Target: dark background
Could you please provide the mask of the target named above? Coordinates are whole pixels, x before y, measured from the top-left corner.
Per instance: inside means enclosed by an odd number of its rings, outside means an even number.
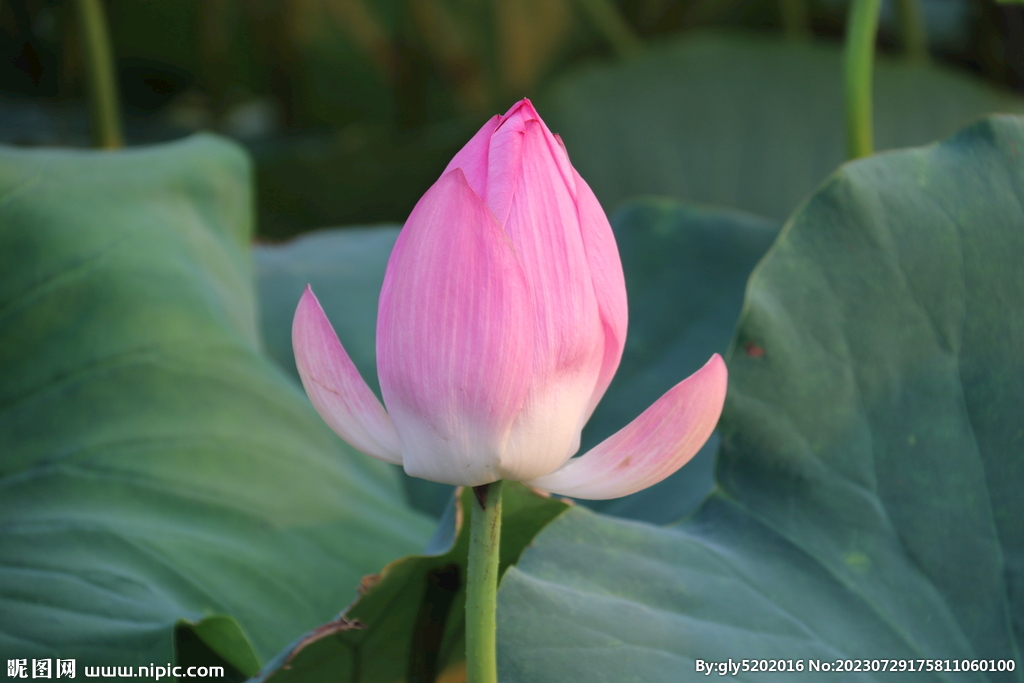
[[[174,139],[198,130],[215,130],[244,142],[257,162],[259,233],[263,239],[282,239],[314,227],[402,220],[459,146],[489,116],[504,110],[517,99],[542,93],[546,85],[582,63],[623,58],[587,12],[590,0],[107,0],[106,6],[116,61],[127,142],[131,145]],[[74,6],[70,0],[3,0],[0,4],[0,143],[35,146],[89,146],[83,65]],[[922,0],[933,59],[1010,89],[1024,90],[1024,7],[985,0]],[[702,26],[731,26],[772,33],[782,32],[779,6],[772,0],[610,0],[631,32],[649,44]],[[838,42],[842,36],[847,4],[841,0],[809,0],[810,29],[816,39]],[[899,52],[899,37],[893,5],[884,6],[879,41],[881,51]]]

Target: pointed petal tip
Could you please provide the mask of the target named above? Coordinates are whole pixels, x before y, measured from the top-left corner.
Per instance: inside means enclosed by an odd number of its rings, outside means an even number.
[[[672,388],[632,422],[581,457],[572,459],[556,471],[525,483],[557,494],[586,499],[610,499],[631,494],[660,482],[681,468],[697,453],[714,431],[723,407],[727,388],[727,369],[723,359],[716,352],[701,369]]]
[[[535,107],[529,99],[524,98],[513,105],[505,114],[501,116],[495,131],[501,129],[524,132],[531,123],[535,122],[541,126],[545,132],[547,129]]]
[[[712,378],[727,382],[728,370],[725,361],[719,353],[714,353],[704,366],[697,372],[700,373],[706,370],[710,373]],[[726,387],[722,387],[724,402],[724,391]]]
[[[444,182],[460,186],[466,186],[472,188],[465,171],[462,167],[454,167],[445,171],[437,182],[446,181]]]
[[[538,116],[536,109],[529,98],[524,97],[511,106],[508,111],[504,114],[502,118],[508,117],[510,115],[521,110],[526,110],[525,113],[531,116]]]
[[[311,287],[311,285],[307,283],[300,298],[293,318],[292,333],[294,346],[297,334],[304,333],[315,318],[317,310],[323,315],[323,309]]]
[[[293,320],[292,339],[296,365],[304,388],[313,406],[331,429],[356,449],[373,457],[395,464],[401,464],[401,452],[399,440],[389,417],[372,391],[363,379],[340,342],[311,287],[307,284],[298,304]]]
[[[296,322],[298,319],[300,312],[314,305],[322,311],[322,307],[318,299],[312,289],[311,284],[307,283],[304,289],[297,306],[295,316],[293,316],[293,337],[294,335]]]

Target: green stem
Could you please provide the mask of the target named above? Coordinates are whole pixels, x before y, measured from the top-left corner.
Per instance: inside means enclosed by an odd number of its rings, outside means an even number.
[[[626,58],[640,51],[643,47],[643,42],[626,20],[612,0],[576,0],[578,7],[585,13],[595,29],[605,38],[620,58]]]
[[[845,48],[845,67],[847,150],[850,159],[873,154],[872,112],[872,72],[880,4],[880,0],[853,0],[848,21]]]
[[[920,0],[897,0],[897,8],[901,40],[905,55],[911,60],[923,62],[929,59],[927,40],[927,33]]]
[[[474,488],[476,498],[472,506],[468,567],[466,608],[466,635],[467,683],[497,683],[496,636],[496,605],[500,539],[502,481]]]
[[[76,0],[76,4],[86,67],[91,115],[91,123],[94,145],[106,149],[115,149],[123,146],[119,107],[119,100],[111,47],[102,0]]]
[[[811,34],[809,12],[807,0],[779,0],[779,9],[782,21],[784,35],[791,39],[801,39],[806,38]]]

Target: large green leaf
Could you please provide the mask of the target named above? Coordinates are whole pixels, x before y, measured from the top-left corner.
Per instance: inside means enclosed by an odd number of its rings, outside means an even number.
[[[583,433],[584,451],[626,425],[672,386],[702,366],[713,352],[726,352],[741,307],[744,287],[751,270],[779,230],[775,223],[739,212],[680,205],[669,200],[643,199],[628,204],[612,217],[626,277],[631,317],[623,361],[611,387]],[[264,338],[269,354],[295,375],[289,325],[297,302],[307,282],[312,285],[356,366],[378,394],[374,341],[377,301],[386,263],[398,231],[396,226],[321,230],[280,245],[259,245],[255,251]],[[711,465],[718,442],[717,435],[688,466],[663,483],[622,500],[585,502],[610,514],[664,523],[692,512],[712,487]],[[450,495],[450,488],[408,477],[404,479],[410,505],[438,516]]]
[[[498,597],[502,681],[674,681],[702,679],[694,660],[786,659],[914,659],[1015,661],[1015,673],[931,672],[892,675],[893,680],[1024,681],[1024,369],[1024,121],[1007,117],[982,121],[941,145],[880,155],[843,167],[796,214],[752,278],[729,362],[731,377],[716,473],[719,489],[693,517],[678,527],[658,528],[573,510],[543,531],[504,580]],[[888,680],[890,675],[864,672],[839,678],[819,674],[807,680]],[[744,673],[743,680],[797,680],[798,673]]]
[[[177,143],[114,153],[0,149],[0,495],[0,658],[74,657],[79,665],[124,665],[171,661],[176,627],[184,650],[209,649],[246,674],[301,632],[325,621],[353,596],[361,576],[423,546],[433,525],[404,505],[396,477],[389,467],[352,451],[329,431],[292,381],[260,353],[248,246],[251,230],[250,167],[236,147],[208,135]]]
[[[470,506],[475,504],[472,490],[467,488],[449,505],[437,533],[424,554],[403,558],[385,567],[379,575],[366,577],[359,598],[337,619],[297,639],[268,665],[255,681],[275,683],[302,682],[391,683],[395,682],[424,683],[465,681],[465,642],[464,638],[465,576],[468,555]],[[509,482],[504,485],[499,576],[512,566],[537,533],[569,507],[564,502],[536,493],[520,483]]]
[[[561,78],[539,102],[539,109],[553,130],[561,132],[575,165],[607,208],[635,195],[653,193],[742,209],[782,220],[845,158],[841,49],[838,45],[784,40],[773,36],[699,32],[652,48],[627,63],[590,66]],[[878,57],[874,78],[875,136],[878,149],[920,145],[945,137],[980,115],[993,111],[1024,112],[1024,101],[949,69]]]

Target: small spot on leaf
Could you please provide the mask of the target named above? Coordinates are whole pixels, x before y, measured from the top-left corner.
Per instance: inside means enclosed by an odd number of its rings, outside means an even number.
[[[869,557],[862,552],[856,551],[851,551],[843,554],[843,562],[854,571],[862,574],[867,572],[871,566],[871,561]]]
[[[765,356],[765,349],[752,341],[748,341],[743,348],[749,357],[758,358]]]

